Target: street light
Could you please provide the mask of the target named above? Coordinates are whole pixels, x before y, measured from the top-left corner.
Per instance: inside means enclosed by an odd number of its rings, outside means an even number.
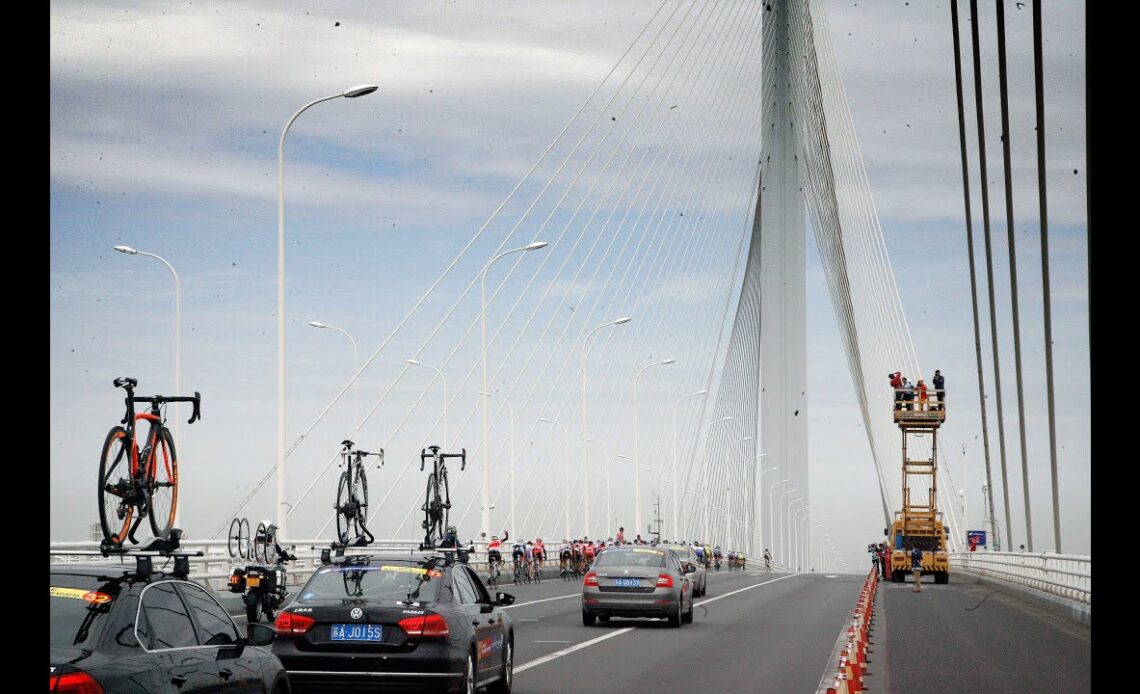
[[[309,325],[316,328],[333,330],[342,334],[348,338],[352,345],[353,351],[353,370],[354,400],[354,435],[359,429],[359,383],[357,378],[358,360],[357,344],[351,335],[343,329],[333,326],[329,326],[318,321],[310,321]]]
[[[567,443],[569,430],[568,426],[554,420],[540,416],[539,422],[554,424],[564,427],[563,446],[563,457],[564,489],[565,538],[570,539],[569,504],[569,492],[568,474],[569,462],[567,454]]]
[[[607,482],[607,518],[605,527],[607,528],[606,533],[607,536],[613,536],[612,526],[610,525],[613,520],[611,498],[612,468],[607,475],[606,484]],[[618,453],[617,458],[623,460],[628,460],[627,456]],[[635,525],[634,535],[638,534],[640,525]],[[638,475],[635,468],[635,476]]]
[[[482,443],[481,490],[482,503],[481,512],[481,520],[482,532],[490,534],[489,483],[489,451],[487,383],[487,348],[486,325],[486,276],[489,269],[495,262],[509,254],[537,250],[549,245],[545,242],[537,241],[525,246],[501,252],[488,261],[481,272],[481,352],[482,386],[481,390],[483,435]]]
[[[174,278],[176,303],[175,336],[176,347],[175,352],[175,379],[174,386],[176,394],[181,395],[180,374],[181,348],[181,319],[180,280],[178,275],[171,264],[159,255],[148,252],[138,250],[132,247],[124,245],[116,245],[113,250],[130,255],[140,255],[153,258],[163,263],[169,270]],[[181,507],[175,498],[175,510],[174,527],[180,527]],[[174,437],[180,444],[180,424],[181,418],[176,416]]]
[[[507,406],[509,410],[510,424],[510,502],[509,528],[514,533],[517,529],[515,524],[516,520],[515,512],[516,508],[515,481],[515,424],[513,411],[513,407],[507,398],[493,393],[482,393],[484,395],[502,400]]]
[[[677,446],[676,423],[677,408],[681,400],[690,397],[708,394],[708,389],[703,389],[679,397],[675,402],[673,407],[672,430],[673,449],[672,454],[672,477],[674,480],[678,479],[677,460]],[[672,491],[673,513],[673,535],[676,539],[680,537],[679,526],[679,519],[680,515],[678,503],[677,484],[674,484]]]
[[[641,506],[640,479],[639,438],[639,411],[637,391],[637,386],[639,379],[644,371],[655,366],[671,365],[677,360],[671,357],[657,362],[649,364],[641,368],[635,376],[633,389],[635,418],[634,434],[635,444],[635,527],[640,529],[642,521]]]
[[[776,504],[774,496],[776,487],[782,484],[789,483],[790,479],[784,479],[773,484],[770,489],[770,502],[769,506],[770,514],[769,525],[773,548],[776,544],[776,539],[780,539],[782,545],[782,532],[775,534],[774,509]],[[783,558],[781,553],[777,551],[777,556]]]
[[[731,492],[731,486],[726,487],[725,516],[726,520],[725,533],[725,540],[731,544],[735,544],[731,542],[731,515],[730,508],[732,504],[730,492]],[[750,435],[729,444],[726,448],[725,464],[726,466],[726,480],[731,480],[729,463],[732,447],[738,443],[744,443],[753,439]]]
[[[605,327],[624,324],[630,321],[631,317],[623,317],[613,321],[597,326],[588,333],[583,343],[581,378],[582,383],[583,449],[585,497],[584,502],[584,535],[588,536],[590,523],[589,512],[590,488],[587,403],[586,394],[586,360],[588,351],[589,341],[594,334]]]
[[[773,467],[760,471],[758,489],[759,487],[760,493],[757,498],[762,502],[763,476],[766,472],[778,471],[778,466],[773,466]],[[762,522],[758,533],[761,545],[763,545],[763,529]],[[757,520],[760,521],[762,511],[757,511]],[[767,453],[761,453],[756,457],[758,459],[767,455]],[[771,530],[769,527],[769,534],[771,534]],[[767,549],[766,545],[763,549]]]
[[[796,511],[793,517],[795,522],[797,539],[796,548],[797,568],[802,571],[802,566],[807,558],[807,545],[805,535],[806,529],[802,527],[801,523],[806,520],[806,515],[802,522],[799,517],[800,513],[805,513],[809,511],[810,507],[805,500],[804,507]]]
[[[709,509],[708,484],[707,474],[708,454],[708,439],[711,435],[711,429],[716,424],[733,420],[733,416],[727,416],[720,419],[710,422],[706,430],[706,445],[703,455],[702,474],[701,472],[703,494],[704,498],[703,511],[702,541],[708,541]]]
[[[448,390],[445,377],[442,371],[438,368],[416,359],[406,359],[408,364],[426,367],[436,372],[439,376],[442,382],[443,388],[443,410],[442,414],[443,420],[443,449],[447,451],[448,439],[447,412],[448,404]]]
[[[287,121],[280,136],[278,158],[278,238],[277,271],[278,275],[277,300],[278,357],[277,438],[277,510],[276,514],[278,537],[284,539],[286,535],[286,522],[287,514],[286,487],[285,392],[285,254],[284,231],[284,148],[286,135],[293,122],[307,109],[321,102],[338,98],[354,98],[370,94],[379,88],[374,85],[360,85],[332,95],[313,100],[294,113]]]
[[[780,515],[782,530],[781,545],[781,549],[787,554],[786,559],[791,559],[792,547],[791,537],[790,518],[787,517],[790,512],[792,500],[790,498],[787,504],[784,503],[784,497],[793,491],[797,498],[802,498],[798,489],[792,485],[789,484],[787,489],[780,494],[780,507],[785,509],[784,513]]]

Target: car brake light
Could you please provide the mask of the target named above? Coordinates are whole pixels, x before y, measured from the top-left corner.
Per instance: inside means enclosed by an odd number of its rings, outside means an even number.
[[[599,586],[598,579],[596,572],[590,571],[585,575],[584,582],[584,586]]]
[[[279,614],[275,624],[275,629],[278,633],[283,635],[298,634],[305,634],[315,623],[315,619],[311,617],[284,611]]]
[[[403,618],[396,624],[411,637],[428,638],[449,637],[449,629],[446,621],[440,614],[430,613],[425,615]]]
[[[96,680],[84,671],[60,675],[50,676],[50,691],[55,692],[73,694],[103,694],[104,690]]]
[[[665,573],[661,573],[657,580],[657,587],[662,587],[671,588],[674,584],[671,575]]]

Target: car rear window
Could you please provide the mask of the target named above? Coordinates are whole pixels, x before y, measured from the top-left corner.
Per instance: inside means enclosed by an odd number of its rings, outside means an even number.
[[[303,603],[324,599],[360,598],[374,600],[407,601],[425,603],[435,602],[438,598],[440,584],[444,574],[434,561],[425,562],[392,560],[378,560],[368,564],[332,565],[318,569],[303,590],[298,601]]]
[[[101,631],[118,590],[117,585],[93,576],[69,574],[52,574],[50,578],[50,639],[52,648],[65,648],[95,643]]]
[[[599,567],[612,566],[635,566],[655,568],[666,567],[666,551],[654,549],[624,549],[612,548],[599,555],[594,565]]]
[[[691,549],[687,546],[669,546],[677,555],[682,560],[692,556]]]

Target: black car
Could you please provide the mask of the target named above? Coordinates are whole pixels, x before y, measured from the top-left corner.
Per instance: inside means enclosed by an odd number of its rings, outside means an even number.
[[[244,637],[228,614],[206,588],[177,574],[139,569],[132,563],[65,564],[53,563],[50,567],[50,691],[79,694],[228,692],[290,694],[287,674],[278,659],[265,648],[276,636],[268,625],[252,624]]]
[[[278,635],[271,648],[287,669],[294,691],[320,690],[351,691],[399,690],[469,692],[488,685],[490,693],[509,694],[513,678],[513,626],[503,607],[514,602],[513,596],[500,592],[492,599],[479,576],[464,563],[453,560],[446,553],[419,552],[415,553],[358,555],[334,559],[318,568],[289,605],[283,608],[275,623]]]

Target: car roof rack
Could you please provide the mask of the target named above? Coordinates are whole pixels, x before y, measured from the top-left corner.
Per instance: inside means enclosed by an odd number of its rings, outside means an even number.
[[[398,549],[378,549],[365,546],[359,547],[345,547],[334,542],[330,547],[320,548],[320,559],[322,564],[340,563],[349,559],[365,555],[380,554],[396,555],[405,554],[410,556],[423,555],[436,556],[443,559],[447,565],[457,562],[466,563],[469,555],[475,552],[474,543],[468,547],[426,547],[422,544],[416,548]],[[310,549],[319,549],[316,545]]]
[[[127,548],[105,541],[101,542],[99,550],[50,550],[49,555],[120,557],[134,557],[136,561],[135,577],[147,581],[153,573],[153,557],[174,558],[173,576],[185,579],[189,574],[189,557],[205,555],[202,550],[179,550],[182,529],[172,528],[168,538],[155,538],[144,546],[137,548]]]

